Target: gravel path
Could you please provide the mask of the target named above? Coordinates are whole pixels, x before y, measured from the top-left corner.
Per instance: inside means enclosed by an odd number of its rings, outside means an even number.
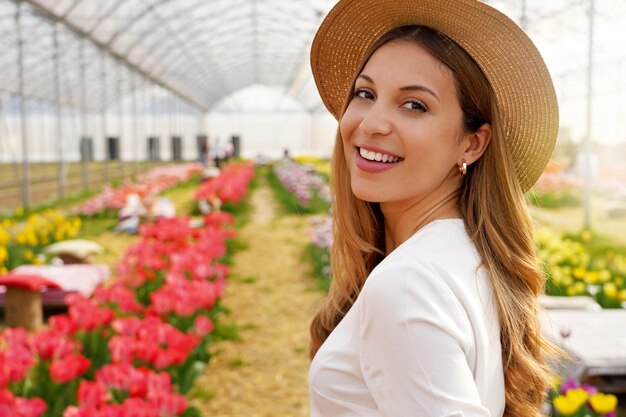
[[[252,196],[254,211],[253,219],[239,232],[239,238],[248,243],[248,248],[236,253],[223,303],[231,310],[231,315],[221,318],[226,322],[238,325],[240,341],[224,341],[212,345],[211,350],[215,353],[204,373],[197,381],[191,395],[193,404],[201,410],[205,416],[236,417],[273,417],[308,416],[308,393],[307,374],[309,365],[308,352],[309,337],[308,329],[311,318],[324,297],[324,293],[314,289],[314,281],[308,274],[309,266],[302,256],[307,240],[308,217],[277,215],[278,209],[268,185],[261,183]]]

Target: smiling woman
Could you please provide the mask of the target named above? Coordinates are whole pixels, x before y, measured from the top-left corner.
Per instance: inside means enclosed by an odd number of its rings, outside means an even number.
[[[401,0],[387,0],[382,6],[372,1],[340,0],[319,28],[310,57],[321,98],[339,122],[331,173],[335,225],[331,258],[333,280],[327,301],[311,323],[311,416],[435,416],[446,417],[541,416],[540,407],[550,380],[545,358],[557,351],[540,333],[537,318],[537,301],[544,279],[535,258],[531,224],[523,194],[535,182],[549,158],[556,139],[558,111],[552,83],[540,55],[525,34],[510,19],[481,2],[470,0],[425,0],[418,3]]]
[[[355,82],[354,95],[341,119],[340,130],[344,145],[353,193],[362,200],[381,203],[382,211],[403,212],[409,205],[427,215],[418,221],[425,223],[434,217],[460,217],[453,198],[463,180],[456,166],[469,165],[482,155],[491,137],[491,127],[487,124],[474,131],[466,131],[453,75],[439,60],[418,44],[399,38],[384,44],[374,52]],[[400,226],[407,230],[389,230],[387,252],[410,236],[421,224],[408,221]],[[395,63],[390,69],[388,62]],[[382,160],[384,154],[388,162]]]

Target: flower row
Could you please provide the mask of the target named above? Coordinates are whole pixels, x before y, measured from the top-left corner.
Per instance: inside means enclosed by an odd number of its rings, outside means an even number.
[[[330,195],[328,186],[326,181],[314,168],[307,165],[300,164],[291,160],[282,160],[274,165],[273,173],[285,189],[294,196],[302,211],[326,211],[330,202]]]
[[[114,214],[126,204],[128,195],[135,194],[139,196],[144,206],[149,206],[155,196],[179,183],[187,180],[192,176],[202,171],[202,163],[189,163],[162,167],[157,167],[144,174],[138,175],[135,183],[128,180],[122,185],[116,188],[106,185],[101,193],[84,202],[75,210],[75,214],[86,216],[93,216],[110,212]]]
[[[563,296],[576,296],[580,295],[591,296],[604,308],[618,308],[623,307],[626,300],[626,256],[609,252],[599,256],[592,256],[581,243],[571,239],[565,238],[547,228],[537,229],[536,238],[537,254],[547,276],[546,294],[550,295]],[[311,221],[311,226],[309,231],[311,250],[317,275],[324,280],[330,280],[330,259],[327,253],[332,243],[332,217],[313,217]]]
[[[48,328],[31,335],[20,329],[6,329],[0,335],[0,415],[32,417],[85,417],[100,416],[115,417],[138,416],[152,417],[197,416],[199,412],[188,405],[184,396],[209,359],[207,345],[211,340],[220,310],[219,301],[222,295],[228,269],[220,261],[226,254],[226,240],[233,237],[233,217],[226,212],[206,215],[203,228],[191,228],[189,218],[159,219],[156,223],[140,226],[140,241],[128,248],[117,268],[117,279],[96,289],[91,299],[75,294],[67,296],[68,314],[50,317]],[[240,169],[223,170],[222,175],[247,175],[247,166]]]
[[[195,195],[195,200],[206,200],[210,201],[217,197],[223,203],[231,203],[238,204],[243,196],[247,193],[248,185],[254,174],[254,169],[252,163],[231,163],[223,168],[218,177],[205,182],[200,186]]]

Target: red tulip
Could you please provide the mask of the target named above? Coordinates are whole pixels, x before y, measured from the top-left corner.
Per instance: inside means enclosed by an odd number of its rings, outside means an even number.
[[[32,352],[28,348],[21,346],[11,346],[5,351],[0,351],[0,389],[4,388],[8,383],[22,380],[26,375],[35,362]]]
[[[80,382],[77,394],[79,404],[82,406],[90,406],[97,407],[111,400],[111,395],[108,391],[106,386],[97,381],[88,381],[84,380]]]
[[[39,356],[41,360],[49,360],[53,358],[61,358],[70,355],[79,349],[79,344],[75,341],[68,339],[67,337],[53,329],[40,331],[34,335],[32,342],[34,348],[34,352]]]
[[[50,366],[50,375],[53,380],[60,383],[65,383],[83,375],[84,373],[88,371],[91,365],[91,362],[81,354],[73,354],[62,358],[55,358]]]
[[[69,307],[69,316],[75,325],[79,328],[87,331],[95,329],[97,327],[109,324],[114,317],[114,313],[112,310],[100,307],[98,305],[94,300],[90,300],[79,294],[71,294],[66,296],[65,300]]]
[[[187,408],[187,400],[181,394],[169,392],[164,392],[149,397],[149,402],[157,408],[159,417],[174,417],[184,412]]]
[[[33,398],[29,399],[20,397],[14,397],[10,391],[0,391],[0,417],[38,417],[46,411],[46,403],[40,398]]]
[[[194,323],[194,328],[196,333],[200,336],[206,336],[214,330],[214,325],[212,321],[208,317],[200,315],[195,318]]]
[[[64,314],[56,315],[49,318],[48,321],[50,328],[59,333],[66,336],[72,335],[77,329],[76,324],[72,321],[70,317]]]

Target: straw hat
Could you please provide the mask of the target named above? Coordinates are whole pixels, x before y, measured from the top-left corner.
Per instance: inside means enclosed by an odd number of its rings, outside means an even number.
[[[479,65],[493,88],[501,115],[518,178],[523,190],[527,192],[539,177],[553,152],[558,131],[558,104],[550,75],[540,54],[530,39],[517,24],[501,12],[477,0],[340,0],[323,21],[313,41],[311,52],[311,65],[316,84],[324,104],[336,119],[340,118],[343,106],[357,72],[361,68],[365,54],[376,41],[387,32],[398,27],[410,25],[423,25],[438,30],[459,44]]]

